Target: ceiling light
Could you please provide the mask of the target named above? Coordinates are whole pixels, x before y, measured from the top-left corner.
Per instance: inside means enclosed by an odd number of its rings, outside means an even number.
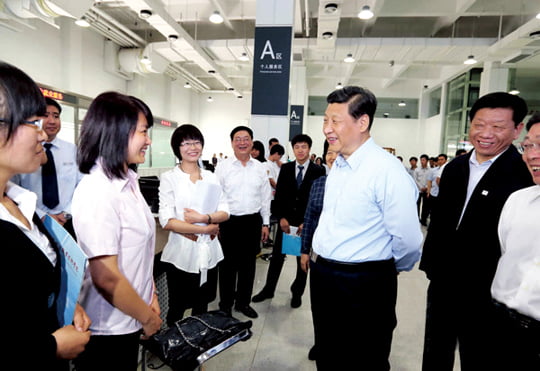
[[[401,100],[398,104],[398,106],[402,107],[406,106],[406,104],[404,100]]]
[[[336,89],[342,89],[343,87],[341,83],[342,82],[338,82],[338,83],[335,88]]]
[[[241,61],[249,61],[249,58],[245,52],[244,51],[238,59]]]
[[[83,17],[81,18],[76,20],[74,23],[80,27],[90,27],[90,23]]]
[[[191,88],[191,86],[189,82],[187,82],[184,84],[184,88]]]
[[[371,19],[374,15],[374,13],[373,13],[368,5],[364,5],[362,9],[358,14],[358,18],[365,20]]]
[[[322,38],[326,40],[332,39],[333,37],[333,33],[328,31],[323,33],[322,34]]]
[[[383,113],[383,117],[386,118],[390,117],[389,116],[389,113]]]
[[[208,70],[208,73],[211,74],[215,74],[216,71],[214,70]]]
[[[215,11],[210,15],[209,19],[212,23],[219,24],[223,22],[224,20],[219,11]]]
[[[150,65],[151,63],[151,61],[149,57],[145,55],[145,56],[142,57],[144,58],[141,58],[140,62],[146,65]]]
[[[178,40],[178,35],[174,34],[172,34],[168,36],[168,41],[170,42],[174,42]]]
[[[344,62],[351,63],[355,61],[355,60],[350,52],[344,59]]]
[[[240,99],[244,97],[242,95],[238,95],[238,96],[236,97]]]
[[[327,14],[332,14],[336,12],[338,8],[338,5],[335,3],[327,3],[324,8],[324,12]]]
[[[212,97],[208,97],[207,100],[209,102],[213,102],[213,98]]]
[[[520,94],[520,91],[514,88],[515,89],[511,89],[509,92],[509,94],[516,95]]]
[[[473,55],[469,55],[467,59],[463,62],[466,65],[471,65],[477,63],[477,60],[473,58],[475,57]]]
[[[147,9],[141,9],[139,13],[139,17],[143,19],[148,19],[152,14],[151,10]]]

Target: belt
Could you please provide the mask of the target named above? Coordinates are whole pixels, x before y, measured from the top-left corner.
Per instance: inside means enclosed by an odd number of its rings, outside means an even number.
[[[396,272],[395,264],[394,263],[394,259],[370,261],[362,262],[346,262],[338,261],[322,257],[312,250],[311,249],[310,255],[311,259],[314,263],[322,265],[336,270],[358,272],[378,272],[388,270]]]
[[[195,234],[187,233],[178,233],[182,236],[186,238],[195,242],[197,242],[199,238],[199,236]],[[212,235],[210,237],[212,241],[216,236],[217,235]]]
[[[520,313],[514,309],[510,308],[503,303],[497,301],[493,299],[493,303],[498,310],[503,313],[513,321],[520,327],[525,329],[529,329],[533,330],[540,331],[540,321]]]

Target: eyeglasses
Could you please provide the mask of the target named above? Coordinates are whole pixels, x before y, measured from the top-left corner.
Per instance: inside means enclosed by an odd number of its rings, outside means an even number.
[[[530,142],[522,142],[519,146],[519,151],[520,149],[521,153],[529,152],[533,150],[537,150],[536,151],[540,150],[540,143]]]
[[[251,141],[251,138],[249,137],[245,137],[239,138],[241,137],[236,137],[235,139],[234,137],[234,142],[239,143],[246,143]]]
[[[38,131],[41,131],[43,128],[43,119],[37,119],[39,120],[35,120],[29,121],[25,120],[21,121],[22,124],[31,125]],[[7,123],[8,121],[4,119],[0,119],[0,122]]]
[[[194,141],[192,142],[184,142],[180,143],[180,146],[185,148],[194,147],[201,147],[202,145],[201,141]]]

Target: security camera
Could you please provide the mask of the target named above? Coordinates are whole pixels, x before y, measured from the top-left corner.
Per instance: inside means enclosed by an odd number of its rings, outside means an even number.
[[[324,9],[325,13],[330,14],[332,14],[336,12],[338,8],[338,5],[335,3],[329,3],[325,5]]]

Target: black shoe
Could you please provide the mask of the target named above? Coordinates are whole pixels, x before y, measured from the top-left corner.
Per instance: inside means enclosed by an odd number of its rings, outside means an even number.
[[[263,289],[262,291],[255,295],[252,299],[253,302],[258,303],[264,301],[264,300],[273,298],[273,295],[271,295],[267,294]]]
[[[240,312],[246,316],[250,318],[257,318],[258,316],[257,312],[250,306],[248,305],[244,306],[240,306],[242,307],[236,306],[235,305],[235,310]]]
[[[317,358],[317,349],[315,345],[313,345],[308,354],[308,359],[312,361],[315,361]]]
[[[293,296],[291,300],[291,304],[290,304],[292,308],[296,308],[300,307],[302,303],[301,296]]]
[[[270,261],[272,254],[270,253],[265,253],[267,254],[263,254],[259,257],[263,260],[266,261]]]

